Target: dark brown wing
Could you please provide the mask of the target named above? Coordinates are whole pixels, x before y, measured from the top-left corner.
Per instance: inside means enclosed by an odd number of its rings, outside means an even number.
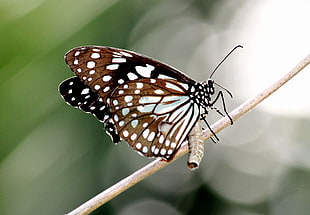
[[[104,112],[99,112],[103,122],[107,123],[114,130],[113,135],[117,135],[128,142],[131,147],[146,156],[158,156],[168,158],[172,156],[186,138],[191,129],[199,117],[199,106],[189,98],[190,91],[196,82],[184,74],[169,66],[153,59],[130,51],[108,47],[94,46],[87,46],[85,47],[79,47],[71,50],[65,55],[65,59],[70,68],[77,76],[81,82],[97,96],[92,102],[85,101],[85,96],[79,101],[74,101],[73,103],[80,102],[79,107],[86,112],[90,112],[96,115],[94,110],[96,110],[98,116],[98,111],[108,106],[108,111]],[[104,106],[97,107],[98,101]],[[69,82],[64,85],[65,90]],[[74,99],[81,98],[77,95]],[[63,91],[60,93],[65,97]],[[67,92],[66,96],[71,98]]]

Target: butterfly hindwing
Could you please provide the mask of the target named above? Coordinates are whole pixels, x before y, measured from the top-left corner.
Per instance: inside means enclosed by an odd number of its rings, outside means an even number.
[[[160,156],[169,159],[177,150],[183,141],[187,138],[188,134],[198,119],[199,115],[198,106],[190,101],[189,97],[186,96],[187,88],[186,84],[181,84],[174,80],[150,79],[142,79],[135,81],[131,81],[116,88],[108,102],[109,106],[111,107],[112,117],[121,138],[127,141],[132,148],[146,156]]]
[[[59,87],[59,91],[62,96],[67,103],[74,107],[78,108],[87,113],[92,113],[99,121],[103,122],[108,133],[112,138],[113,142],[118,143],[120,139],[115,128],[114,123],[111,119],[111,112],[107,106],[100,97],[87,86],[77,77],[72,77],[62,82]]]

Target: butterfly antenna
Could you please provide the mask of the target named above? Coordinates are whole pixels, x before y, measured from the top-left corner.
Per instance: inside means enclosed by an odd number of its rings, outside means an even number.
[[[232,53],[233,52],[238,48],[243,48],[243,46],[242,45],[238,45],[234,47],[224,58],[216,67],[213,71],[209,77],[211,80],[211,78],[216,71],[222,64]]]

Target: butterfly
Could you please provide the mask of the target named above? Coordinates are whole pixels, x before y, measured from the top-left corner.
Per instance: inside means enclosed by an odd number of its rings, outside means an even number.
[[[147,157],[161,157],[167,160],[171,159],[181,146],[183,142],[188,142],[189,150],[188,166],[193,169],[198,167],[203,155],[202,121],[204,121],[213,134],[216,140],[219,140],[206,121],[206,115],[213,109],[223,116],[227,116],[231,119],[226,110],[222,89],[216,92],[215,85],[226,91],[231,95],[229,91],[214,82],[211,78],[204,82],[197,82],[181,72],[174,68],[151,58],[131,51],[116,48],[99,46],[85,46],[72,49],[65,54],[65,61],[76,76],[63,81],[59,87],[59,91],[64,100],[70,105],[92,114],[102,123],[115,144],[124,139],[132,149]],[[220,99],[223,105],[224,115],[214,104]]]

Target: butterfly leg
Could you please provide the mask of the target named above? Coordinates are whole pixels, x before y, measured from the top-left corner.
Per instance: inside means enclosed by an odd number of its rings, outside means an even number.
[[[233,120],[232,119],[228,113],[226,107],[224,97],[222,91],[219,91],[219,92],[214,100],[211,104],[212,105],[217,102],[218,99],[221,99],[223,108],[226,115],[229,119],[231,123],[231,125],[233,124]],[[214,107],[214,108],[220,115],[224,116],[218,109]]]
[[[216,143],[220,140],[219,139],[215,133],[211,128],[209,124],[205,118],[204,116],[203,118],[202,118],[205,123],[206,124],[208,128],[211,132],[213,136],[213,138],[211,135],[210,139],[215,143]]]
[[[225,115],[216,107],[211,107],[210,110],[214,110],[220,115],[223,117],[225,117]]]
[[[198,168],[203,156],[204,150],[204,145],[201,121],[199,120],[198,120],[195,125],[192,129],[188,136],[188,145],[189,149],[187,165],[192,170]]]

